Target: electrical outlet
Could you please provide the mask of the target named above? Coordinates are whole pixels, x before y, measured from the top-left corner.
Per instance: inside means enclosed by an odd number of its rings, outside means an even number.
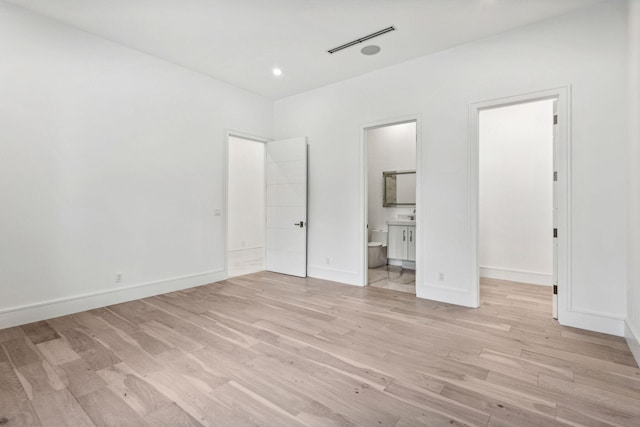
[[[117,283],[121,283],[122,281],[122,273],[116,273],[115,278],[115,282]]]
[[[325,261],[327,265],[330,265],[331,261],[330,257],[326,257]]]
[[[443,272],[439,272],[438,279],[440,281],[444,281],[445,277],[445,276]]]

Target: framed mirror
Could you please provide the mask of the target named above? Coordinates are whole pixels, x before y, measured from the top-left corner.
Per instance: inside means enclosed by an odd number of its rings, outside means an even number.
[[[410,171],[387,171],[383,172],[383,207],[406,206],[415,206],[416,202],[416,170]]]

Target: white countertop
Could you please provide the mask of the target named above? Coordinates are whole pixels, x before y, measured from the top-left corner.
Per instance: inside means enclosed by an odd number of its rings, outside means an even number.
[[[387,221],[387,224],[390,225],[396,225],[415,226],[416,222],[415,220],[401,219],[397,219],[399,220],[391,220]]]

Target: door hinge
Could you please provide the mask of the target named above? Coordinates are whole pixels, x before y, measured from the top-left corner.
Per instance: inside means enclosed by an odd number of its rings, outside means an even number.
[[[556,125],[558,124],[558,116],[556,113],[553,117],[553,124]]]
[[[553,231],[553,237],[556,238],[557,238],[557,233],[558,235],[557,230],[557,228],[554,228]]]
[[[558,294],[558,287],[557,285],[553,285],[553,294],[556,295]]]
[[[559,172],[555,171],[553,173],[553,181],[556,182],[557,182],[558,178],[558,173]]]

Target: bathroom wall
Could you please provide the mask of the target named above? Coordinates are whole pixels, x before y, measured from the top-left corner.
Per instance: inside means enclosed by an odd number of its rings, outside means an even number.
[[[372,129],[367,131],[366,140],[368,183],[368,218],[369,230],[387,230],[387,220],[397,219],[398,214],[413,214],[415,207],[383,207],[383,171],[416,170],[416,126],[415,122]]]
[[[233,137],[229,137],[228,209],[229,215],[228,219],[229,235],[228,247],[229,251],[264,247],[265,235],[265,185],[264,156],[265,148],[264,143]]]
[[[542,101],[480,111],[479,127],[479,263],[481,276],[544,285],[553,285],[552,269],[553,187],[552,175],[553,171],[553,100]]]

